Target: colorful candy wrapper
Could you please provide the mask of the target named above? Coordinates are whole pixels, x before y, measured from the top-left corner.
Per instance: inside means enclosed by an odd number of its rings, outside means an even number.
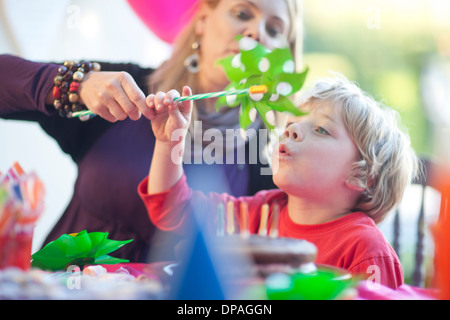
[[[19,163],[15,162],[5,174],[0,176],[0,269],[5,267],[14,266],[26,270],[30,268],[31,254],[33,235],[35,225],[43,211],[44,196],[45,192],[43,184],[34,173],[26,174]]]

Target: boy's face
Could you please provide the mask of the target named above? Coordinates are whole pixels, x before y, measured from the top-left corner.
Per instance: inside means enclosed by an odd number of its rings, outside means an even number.
[[[273,152],[274,175],[273,179],[276,185],[287,193],[294,196],[307,197],[312,200],[322,201],[332,196],[343,196],[341,191],[349,189],[346,182],[350,175],[353,163],[358,160],[358,153],[357,148],[348,133],[342,119],[339,106],[333,106],[329,103],[324,102],[315,107],[305,116],[289,119],[284,133],[278,147]]]

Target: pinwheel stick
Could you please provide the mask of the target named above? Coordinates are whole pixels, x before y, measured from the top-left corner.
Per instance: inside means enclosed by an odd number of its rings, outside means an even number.
[[[216,92],[200,94],[193,95],[189,96],[179,97],[174,98],[174,100],[179,102],[189,100],[198,100],[211,98],[215,98],[225,96],[237,95],[248,94],[254,94],[263,93],[263,94],[267,92],[267,86],[263,85],[255,85],[245,89],[231,90]],[[88,110],[84,110],[86,111],[74,112],[71,116],[75,118],[83,116],[92,115],[92,111]]]

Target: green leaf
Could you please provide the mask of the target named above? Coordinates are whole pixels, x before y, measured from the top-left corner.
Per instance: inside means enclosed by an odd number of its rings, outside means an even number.
[[[80,266],[88,264],[94,264],[105,263],[102,261],[108,261],[109,264],[115,261],[121,262],[128,261],[107,256],[107,254],[112,252],[120,248],[133,240],[133,239],[121,241],[107,239],[108,233],[94,232],[89,234],[85,229],[74,236],[66,234],[61,235],[58,239],[49,243],[43,248],[32,255],[32,267],[53,271],[64,270],[68,265],[73,264]]]
[[[219,97],[216,101],[215,108],[216,106],[216,111],[219,111],[220,108],[225,107],[229,107],[233,108],[239,106],[241,102],[243,95],[234,95],[235,100],[234,102],[230,104],[229,101],[230,101],[232,96],[225,96]],[[234,86],[231,84],[224,90],[226,91],[231,90],[240,89],[239,86]]]
[[[112,257],[108,255],[102,255],[104,256],[97,257],[95,260],[95,264],[111,264],[124,263],[128,263],[129,261],[129,260]]]
[[[255,85],[265,85],[268,90],[261,100],[255,101],[248,95],[237,96],[235,101],[229,104],[229,100],[225,97],[221,97],[217,99],[216,106],[217,110],[222,107],[235,107],[241,104],[240,117],[240,122],[241,128],[246,129],[251,125],[251,120],[248,112],[255,107],[264,122],[269,128],[274,129],[274,126],[267,122],[266,113],[271,110],[279,112],[288,112],[296,116],[304,114],[289,101],[288,97],[297,92],[303,87],[308,71],[308,67],[301,73],[295,73],[295,67],[291,52],[289,47],[281,48],[277,48],[271,51],[253,40],[245,38],[241,35],[236,37],[240,47],[240,54],[222,59],[216,62],[223,67],[230,83],[226,90],[231,88],[240,89],[249,88]],[[273,97],[279,95],[279,99],[272,99]]]
[[[246,98],[242,99],[240,114],[240,118],[239,119],[241,128],[246,129],[250,126],[252,122],[250,118],[250,111],[252,107],[249,101],[248,97],[244,97]]]
[[[291,114],[295,116],[301,116],[306,114],[306,113],[302,111],[293,104],[290,99],[284,96],[280,96],[277,102],[276,103],[270,102],[267,104],[274,110],[280,112],[286,112]]]
[[[255,107],[258,112],[258,113],[264,122],[267,127],[272,130],[273,129],[275,128],[274,125],[270,124],[267,119],[266,116],[267,112],[271,111],[271,109],[267,104],[259,102],[255,102]]]
[[[266,57],[268,51],[265,47],[258,43],[254,49],[247,51],[241,51],[241,62],[244,67],[245,72],[246,72],[250,75],[263,73],[268,72],[262,68],[266,66],[264,63],[263,59],[265,59],[269,62]],[[269,70],[270,68],[270,62],[269,64]]]
[[[133,241],[131,238],[130,240],[118,241],[109,239],[105,239],[101,247],[95,254],[94,256],[96,257],[110,253]]]
[[[66,254],[69,256],[79,257],[80,256],[88,256],[91,250],[92,246],[92,242],[90,236],[87,232],[88,231],[84,230],[76,235],[75,237],[71,237],[71,242],[68,238],[68,244],[70,244],[66,249]]]
[[[307,73],[308,73],[308,69],[301,73],[281,73],[274,76],[274,83],[280,84],[281,83],[288,83],[292,88],[292,93],[288,94],[290,95],[300,90],[302,87],[305,81]]]
[[[289,47],[287,47],[282,49],[278,48],[274,49],[273,51],[267,54],[267,58],[272,66],[270,70],[270,76],[274,76],[281,73],[288,73],[287,70],[293,70],[290,72],[295,72],[295,67],[293,58]]]
[[[102,248],[104,243],[108,236],[108,232],[103,233],[99,232],[91,232],[93,233],[89,233],[89,235],[91,243],[91,248],[89,253],[88,256],[95,256],[98,251]]]
[[[244,79],[249,76],[250,76],[250,73],[243,71],[239,64],[239,66],[237,67],[233,66],[233,60],[237,59],[236,56],[230,56],[216,62],[216,64],[217,64],[221,65],[224,69],[227,77],[230,81],[238,83],[243,79]]]

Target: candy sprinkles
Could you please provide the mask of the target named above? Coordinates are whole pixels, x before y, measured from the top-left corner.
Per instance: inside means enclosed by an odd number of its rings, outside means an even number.
[[[218,61],[217,63],[223,67],[230,82],[224,91],[199,94],[183,97],[177,97],[173,101],[199,100],[213,98],[217,98],[216,107],[217,111],[223,107],[241,107],[240,118],[240,127],[245,130],[251,125],[255,118],[255,112],[259,115],[269,129],[275,129],[275,124],[273,112],[287,112],[296,116],[304,115],[291,101],[288,97],[299,91],[303,85],[309,68],[300,73],[295,72],[296,67],[286,40],[282,41],[283,45],[271,51],[255,40],[247,37],[239,36],[235,38],[239,43],[240,53]],[[72,112],[72,117],[77,118],[93,115],[91,110]]]

